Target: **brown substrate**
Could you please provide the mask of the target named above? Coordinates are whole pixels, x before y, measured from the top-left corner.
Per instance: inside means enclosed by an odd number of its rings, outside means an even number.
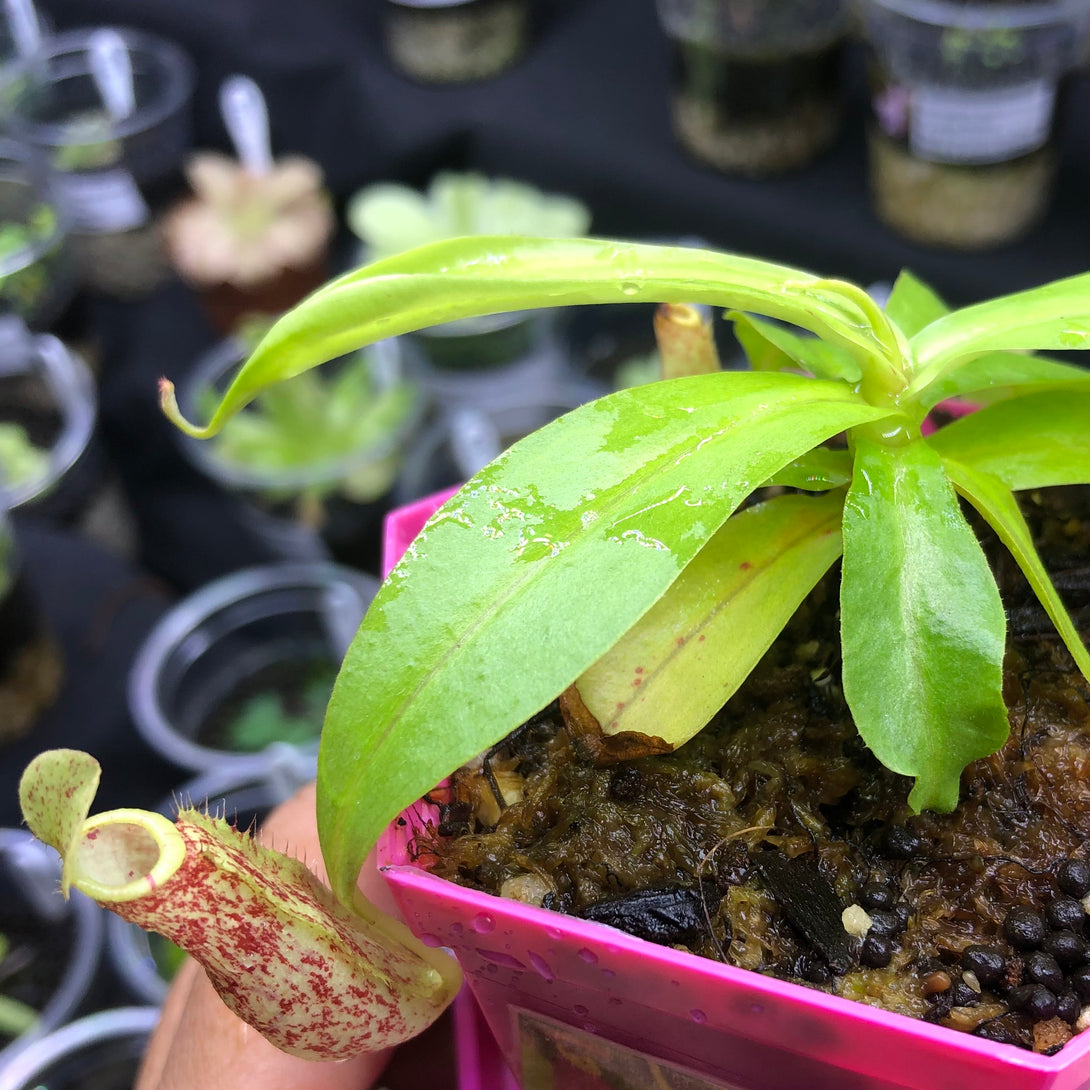
[[[906,802],[911,783],[879,766],[856,735],[839,686],[835,572],[817,588],[739,693],[709,727],[677,753],[598,769],[581,760],[555,706],[515,733],[476,770],[459,773],[440,828],[423,836],[420,846],[438,852],[437,873],[458,882],[604,922],[712,958],[1023,1047],[1052,1052],[1069,1038],[1090,999],[1090,932],[1081,900],[1090,890],[1085,844],[1090,834],[1090,692],[1011,563],[996,561],[1011,620],[1004,684],[1013,731],[1002,752],[971,765],[963,779],[962,803],[955,815],[911,814]],[[1087,571],[1090,519],[1069,514],[1062,489],[1042,502],[1027,501],[1029,519],[1078,619],[1090,606]],[[864,940],[848,935],[839,915],[850,904],[863,908],[872,924]]]

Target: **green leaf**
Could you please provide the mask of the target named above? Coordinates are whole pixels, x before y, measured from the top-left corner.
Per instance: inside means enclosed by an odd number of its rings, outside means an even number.
[[[749,492],[781,467],[835,432],[883,416],[844,385],[789,375],[724,372],[660,382],[615,393],[577,409],[516,444],[478,474],[436,514],[379,591],[346,657],[329,706],[319,757],[318,812],[323,852],[336,892],[348,896],[368,849],[390,820],[460,765],[489,747],[563,691],[649,609]]]
[[[1031,534],[1010,488],[996,477],[950,459],[943,459],[946,471],[957,489],[983,516],[1012,554],[1063,640],[1084,677],[1090,680],[1090,655],[1055,588],[1033,543]]]
[[[912,337],[932,323],[950,313],[950,309],[940,297],[929,287],[907,270],[903,270],[895,282],[884,309],[889,317],[895,322],[906,336]]]
[[[206,438],[265,387],[382,338],[461,318],[537,307],[624,302],[689,302],[754,310],[806,328],[886,369],[888,346],[879,341],[850,286],[816,278],[807,273],[752,259],[689,248],[631,244],[592,239],[555,240],[515,237],[479,236],[439,242],[376,262],[338,278],[305,299],[275,323],[240,370],[206,428],[192,426],[178,415],[170,382],[161,384],[164,408],[177,425],[196,437]]]
[[[978,471],[992,475],[1010,489],[1019,490],[1060,485],[1090,483],[1090,389],[1041,392],[1001,401],[956,420],[935,432],[927,441],[945,459],[952,459]]]
[[[852,475],[852,458],[847,450],[818,447],[789,464],[770,477],[766,484],[819,492],[841,487],[850,483]]]
[[[928,408],[950,398],[977,396],[977,401],[988,402],[1044,388],[1090,386],[1090,370],[1043,357],[1011,352],[990,352],[961,364],[938,380],[933,382],[923,391],[922,402]]]
[[[582,700],[607,736],[629,731],[660,738],[676,749],[700,730],[739,687],[814,586],[840,554],[843,492],[818,497],[780,496],[733,515],[693,559],[667,591],[609,651],[580,676],[576,684]]]
[[[734,323],[735,334],[754,370],[780,370],[800,368],[820,378],[839,379],[853,383],[858,382],[861,376],[860,366],[850,353],[815,337],[801,335],[782,326],[756,318],[738,311],[732,311],[725,316]]]
[[[910,340],[917,362],[916,373],[908,391],[911,396],[917,395],[965,361],[981,354],[998,350],[1050,350],[1090,348],[1090,273],[1084,273],[1029,290],[997,298],[958,310],[928,325]]]
[[[863,740],[888,769],[917,779],[909,800],[916,809],[952,810],[957,803],[960,773],[969,762],[998,750],[1010,730],[1001,690],[1006,621],[997,588],[981,548],[959,508],[958,500],[936,453],[920,440],[897,448],[862,440],[857,442],[854,478],[845,506],[841,607],[844,692]]]

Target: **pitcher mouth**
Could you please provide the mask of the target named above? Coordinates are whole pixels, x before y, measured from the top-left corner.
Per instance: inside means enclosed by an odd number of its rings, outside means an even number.
[[[174,875],[182,864],[186,853],[184,839],[170,820],[158,814],[134,809],[119,809],[86,819],[65,863],[65,886],[72,884],[97,901],[116,903],[134,900],[158,889]]]

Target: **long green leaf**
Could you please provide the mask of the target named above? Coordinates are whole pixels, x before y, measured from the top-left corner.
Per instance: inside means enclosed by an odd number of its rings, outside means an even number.
[[[735,334],[754,370],[780,370],[799,367],[820,378],[839,379],[854,383],[859,381],[861,374],[859,364],[848,351],[812,336],[804,336],[784,327],[738,311],[731,311],[726,317],[734,323]]]
[[[617,393],[577,409],[518,443],[480,473],[439,510],[378,593],[346,657],[329,706],[319,758],[318,815],[324,856],[336,891],[347,897],[366,853],[388,821],[460,765],[491,745],[565,689],[649,609],[747,494],[776,470],[834,433],[883,415],[844,385],[795,376],[724,372],[650,384]]]
[[[838,295],[834,283],[797,270],[753,259],[689,248],[642,245],[584,238],[565,240],[481,236],[434,243],[350,272],[312,294],[273,325],[235,378],[206,428],[193,427],[170,410],[173,420],[194,436],[206,437],[267,386],[377,340],[464,317],[540,307],[623,302],[688,302],[749,309],[792,322],[885,367],[886,352],[869,327],[867,318],[848,294]],[[169,383],[164,402],[171,407]]]
[[[818,497],[780,496],[734,514],[704,546],[669,589],[609,651],[580,676],[576,684],[583,702],[608,736],[630,731],[662,739],[675,749],[697,733],[739,687],[808,594],[840,554],[843,491]]]
[[[909,387],[909,395],[916,395],[940,379],[960,363],[987,352],[1012,349],[1038,351],[1089,348],[1090,344],[1090,273],[1084,273],[1029,290],[1001,297],[958,310],[928,325],[910,340],[917,362],[915,377]]]
[[[1056,590],[1033,543],[1029,528],[1009,487],[996,477],[949,459],[944,459],[944,465],[950,478],[959,492],[976,508],[992,527],[1015,559],[1070,652],[1081,673],[1090,681],[1090,656],[1068,612]]]
[[[938,455],[921,440],[896,448],[858,441],[853,482],[845,506],[841,603],[844,693],[862,738],[886,767],[917,779],[909,800],[916,809],[951,810],[957,803],[960,773],[970,761],[996,751],[1007,737],[1009,726],[1001,689],[1006,620],[996,585],[982,550],[961,512]]]
[[[1090,483],[1090,389],[1038,392],[1002,401],[952,422],[929,437],[928,442],[944,459],[952,459],[978,471],[992,475],[1010,489],[1019,490],[1060,485]]]

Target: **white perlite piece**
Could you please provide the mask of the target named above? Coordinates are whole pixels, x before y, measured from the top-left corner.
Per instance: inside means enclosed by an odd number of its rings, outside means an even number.
[[[1090,914],[1090,894],[1087,894],[1080,902],[1082,906],[1085,914]]]
[[[982,988],[976,974],[971,971],[965,971],[962,976],[963,981],[974,993],[981,994]]]
[[[1090,1025],[1090,1006],[1082,1011],[1075,1024],[1075,1029],[1079,1032],[1086,1030]]]
[[[842,924],[846,932],[858,938],[863,939],[872,926],[872,920],[863,907],[857,904],[853,904],[844,909],[842,916]]]

